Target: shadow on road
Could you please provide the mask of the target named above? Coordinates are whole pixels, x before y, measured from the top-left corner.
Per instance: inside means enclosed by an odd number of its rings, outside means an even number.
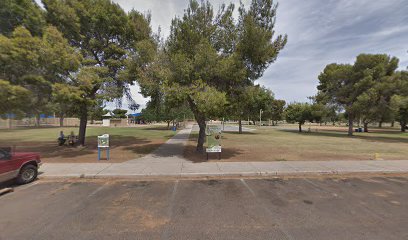
[[[372,142],[380,142],[391,143],[395,142],[404,143],[408,143],[408,138],[398,137],[382,136],[378,136],[378,134],[386,134],[390,135],[401,136],[401,132],[391,131],[384,132],[378,133],[380,132],[375,132],[376,136],[370,135],[370,131],[369,133],[363,133],[365,135],[357,135],[362,133],[354,134],[352,137],[347,136],[347,132],[341,131],[336,131],[332,130],[328,131],[327,130],[315,132],[316,131],[307,132],[307,129],[302,132],[298,132],[297,130],[293,129],[277,129],[277,131],[279,131],[296,134],[308,136],[320,137],[322,136],[327,137],[346,138],[354,138]]]

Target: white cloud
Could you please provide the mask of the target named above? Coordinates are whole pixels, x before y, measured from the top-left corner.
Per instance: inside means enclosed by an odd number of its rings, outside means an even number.
[[[405,69],[408,65],[408,7],[407,0],[301,0],[280,0],[276,26],[277,34],[288,34],[289,42],[275,63],[271,65],[264,75],[258,82],[272,89],[277,97],[289,101],[307,101],[306,97],[315,94],[318,81],[317,76],[327,64],[334,62],[344,63],[353,62],[356,56],[361,53],[385,53],[400,58],[400,69]],[[181,16],[189,1],[190,0],[113,0],[118,3],[128,12],[133,8],[141,12],[152,11],[152,28],[155,32],[160,25],[164,35],[168,36],[171,21],[176,15]],[[138,94],[138,87],[131,87],[135,98],[142,103],[148,101]],[[222,2],[230,3],[226,0],[210,0],[216,10]],[[234,0],[235,5],[239,5],[239,0]],[[246,6],[251,0],[244,0]]]

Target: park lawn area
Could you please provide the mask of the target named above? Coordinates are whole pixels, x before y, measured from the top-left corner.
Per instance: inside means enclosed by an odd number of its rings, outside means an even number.
[[[263,126],[262,128],[251,126],[257,130],[250,132],[245,132],[241,135],[236,132],[224,132],[222,138],[222,157],[221,161],[283,161],[306,160],[369,160],[373,159],[396,160],[404,160],[408,159],[408,133],[402,133],[395,129],[380,129],[376,128],[367,133],[357,133],[352,137],[347,137],[347,127],[329,127],[321,126],[312,128],[311,132],[307,132],[307,126],[304,126],[304,132],[301,133],[297,132],[297,125],[287,125],[283,126],[273,127]],[[194,162],[201,162],[206,160],[206,156],[195,152],[198,133],[193,132],[184,153],[185,157]],[[219,161],[216,154],[210,154],[210,161]]]
[[[74,147],[66,146],[58,146],[57,139],[61,129],[67,137],[73,130],[76,136],[78,133],[78,128],[70,127],[19,128],[17,129],[0,129],[0,147],[15,147],[16,151],[23,151],[36,152],[40,153],[43,162],[64,163],[86,163],[97,162],[97,136],[105,133],[110,134],[110,162],[122,162],[133,159],[139,158],[153,151],[170,138],[176,133],[161,126],[146,125],[137,127],[87,127],[86,143],[86,147],[78,146]],[[102,157],[105,157],[105,153],[103,153]],[[104,159],[102,162],[108,162]]]

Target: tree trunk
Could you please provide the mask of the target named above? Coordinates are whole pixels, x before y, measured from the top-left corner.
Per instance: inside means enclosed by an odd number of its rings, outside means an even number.
[[[364,127],[364,132],[368,132],[368,123],[363,123]]]
[[[396,122],[392,121],[391,123],[391,127],[394,127],[394,123]]]
[[[80,113],[80,118],[79,135],[79,143],[82,145],[80,146],[85,146],[85,140],[86,132],[87,122],[88,116],[87,107],[88,106],[84,105],[82,106],[81,107]]]
[[[64,126],[64,118],[62,114],[59,119],[59,126],[62,127]]]
[[[299,128],[299,132],[302,132],[302,125],[303,124],[299,123],[299,127],[297,128]]]
[[[187,100],[197,122],[199,126],[199,133],[197,145],[196,150],[197,152],[202,153],[204,152],[204,145],[206,134],[206,124],[205,120],[206,120],[205,114],[201,113],[198,109],[193,100],[191,97],[187,97]]]
[[[199,126],[199,135],[196,150],[197,152],[202,153],[204,152],[204,145],[206,134],[206,123],[204,118],[199,118],[198,117],[197,122]]]
[[[8,129],[11,129],[12,127],[12,120],[9,116],[7,120],[7,125]]]
[[[384,122],[380,121],[378,127],[381,128],[382,128],[382,123]]]
[[[35,122],[36,127],[40,127],[40,114],[37,114],[36,117],[36,124]]]
[[[406,132],[406,127],[407,123],[405,122],[400,122],[401,128],[401,132]]]
[[[239,122],[239,134],[242,134],[242,121],[240,117]]]
[[[348,136],[353,136],[353,119],[350,115],[348,118]]]

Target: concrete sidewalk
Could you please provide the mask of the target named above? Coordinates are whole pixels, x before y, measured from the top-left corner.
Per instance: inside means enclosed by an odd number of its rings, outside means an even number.
[[[178,177],[182,178],[195,177],[236,177],[245,176],[249,177],[264,176],[321,175],[328,175],[380,173],[408,173],[408,160],[402,160],[378,161],[368,160],[366,161],[301,161],[279,162],[224,162],[196,163],[186,162],[162,163],[160,162],[142,163],[100,164],[87,163],[79,164],[44,164],[40,170],[41,174],[40,177],[80,177],[95,178],[118,177],[128,178],[134,177],[138,178],[149,177],[161,178],[162,177]]]
[[[178,178],[201,177],[235,177],[246,176],[250,177],[265,176],[308,175],[346,174],[373,173],[408,173],[408,160],[381,160],[351,161],[296,161],[274,162],[212,162],[194,163],[183,158],[183,151],[193,127],[188,125],[187,128],[180,131],[172,138],[153,152],[141,158],[121,163],[45,163],[40,169],[41,177],[78,177],[97,178],[116,177],[155,178],[174,177]]]

